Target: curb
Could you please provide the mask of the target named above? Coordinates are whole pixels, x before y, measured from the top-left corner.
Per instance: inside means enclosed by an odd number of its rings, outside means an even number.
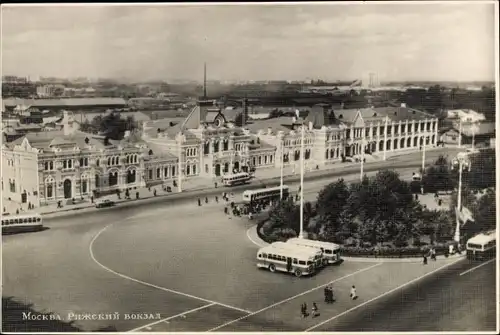
[[[422,263],[422,257],[393,258],[387,258],[383,257],[379,258],[375,257],[362,257],[342,256],[342,260],[350,262],[379,263]],[[258,223],[247,229],[246,236],[252,243],[260,248],[270,244],[262,240],[257,232]],[[454,259],[465,258],[465,254],[460,255],[458,254],[453,254],[448,257],[438,256],[436,261],[441,261],[450,259]]]
[[[173,197],[173,201],[185,200],[189,198],[191,194],[201,192],[200,196],[216,195],[224,190],[229,190],[238,191],[246,189],[256,189],[267,183],[277,182],[281,177],[274,177],[263,179],[256,179],[255,183],[232,187],[232,188],[221,187],[216,189],[212,187],[206,187],[187,190],[180,193],[174,193],[160,194],[156,196],[152,196],[116,202],[117,206],[113,207],[114,209],[122,207],[122,204],[129,204],[132,206],[139,206],[148,203],[144,200],[153,200],[157,202]],[[356,167],[357,163],[352,165],[340,165],[335,169],[312,171],[317,172],[304,177],[305,180],[310,181],[325,179],[337,176],[340,177],[344,175],[355,171],[346,170],[346,168]],[[92,208],[97,211],[94,205],[89,205],[54,211],[39,213],[47,218],[54,217],[59,217],[76,215],[78,210]],[[420,166],[420,163],[413,163],[401,162],[401,163],[388,166],[388,168],[411,168]],[[296,175],[284,176],[284,183],[294,183],[300,181],[300,176]],[[365,172],[371,172],[379,170],[381,167],[376,166],[366,167]],[[385,161],[376,161],[375,163],[381,163]],[[55,215],[60,213],[62,215]],[[178,197],[175,195],[181,195]]]

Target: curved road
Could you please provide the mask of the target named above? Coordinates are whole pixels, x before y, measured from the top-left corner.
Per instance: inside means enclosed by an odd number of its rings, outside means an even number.
[[[246,238],[246,231],[253,223],[241,218],[229,218],[223,214],[222,204],[211,203],[200,208],[192,201],[188,203],[150,203],[140,207],[121,207],[99,211],[90,211],[81,215],[48,219],[44,222],[50,229],[36,233],[3,237],[3,295],[25,304],[32,304],[36,312],[54,312],[66,322],[68,313],[120,313],[120,320],[79,320],[74,325],[85,331],[101,329],[124,331],[136,329],[143,331],[202,331],[211,330],[243,317],[253,316],[256,311],[273,311],[274,315],[296,314],[296,300],[311,295],[316,299],[321,296],[321,286],[334,280],[336,287],[347,289],[352,280],[375,296],[446,264],[444,259],[425,268],[411,264],[370,264],[351,262],[326,269],[313,277],[299,279],[285,275],[281,276],[254,269],[256,246]],[[286,324],[274,321],[272,323],[257,321],[248,325],[251,330],[271,329],[304,330],[308,327],[299,320]],[[61,331],[61,327],[18,320],[17,331]],[[155,320],[123,320],[124,313],[145,313],[162,315],[159,324],[147,325]],[[327,180],[315,180],[305,184],[306,200],[312,200]],[[10,323],[20,318],[21,310],[11,312]],[[334,307],[342,310],[348,309],[344,302]],[[413,169],[404,169],[402,173],[408,177]],[[248,323],[234,322],[229,327],[243,325]],[[357,174],[343,178],[354,180],[358,178]],[[3,331],[14,329],[3,323]],[[182,318],[177,315],[189,312]],[[287,183],[294,189],[297,185]],[[328,320],[326,312],[322,319]],[[259,312],[256,316],[267,314]]]

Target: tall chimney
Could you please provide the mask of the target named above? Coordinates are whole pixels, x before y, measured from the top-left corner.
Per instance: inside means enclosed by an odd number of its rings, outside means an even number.
[[[207,78],[206,75],[207,71],[206,66],[206,61],[204,64],[204,87],[203,85],[204,91],[204,98],[207,98],[207,93],[206,89],[207,81],[206,83]]]

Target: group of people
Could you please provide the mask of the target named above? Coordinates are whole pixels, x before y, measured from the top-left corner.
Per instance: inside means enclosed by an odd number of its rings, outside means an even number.
[[[308,307],[306,303],[303,303],[301,306],[301,314],[302,318],[305,318],[309,316],[308,309]],[[319,310],[316,303],[314,302],[313,301],[311,311],[312,309],[312,317],[316,317],[320,315],[319,312]]]
[[[428,256],[431,260],[436,261],[436,250],[433,248],[431,248],[428,253],[424,253],[423,258],[423,264],[426,265],[428,261],[427,260]]]
[[[331,285],[327,285],[324,289],[324,295],[325,303],[329,304],[335,302],[334,291],[333,293],[333,288]],[[301,303],[301,314],[302,318],[309,316],[307,304],[303,303],[302,305]],[[319,313],[319,309],[316,303],[314,302],[313,301],[311,311],[312,309],[312,317],[316,317],[320,315]],[[350,290],[350,298],[351,300],[355,300],[358,298],[355,285],[352,285],[351,289]]]

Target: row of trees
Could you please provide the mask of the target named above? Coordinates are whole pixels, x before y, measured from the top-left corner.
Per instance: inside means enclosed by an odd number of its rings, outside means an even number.
[[[474,154],[469,155],[470,167],[465,169],[462,174],[462,187],[475,191],[480,190],[496,186],[496,158],[495,149],[486,149]],[[433,193],[441,191],[449,191],[458,187],[458,166],[452,167],[452,163],[442,155],[437,160],[424,171],[422,181],[424,192],[429,193]]]
[[[87,120],[81,124],[80,129],[85,132],[94,133],[100,133],[107,136],[111,139],[118,140],[122,139],[126,131],[131,131],[138,128],[138,125],[133,116],[127,116],[126,118],[122,118],[120,114],[114,113],[110,113],[103,116],[100,115],[94,118],[90,122]]]
[[[422,207],[412,194],[409,183],[401,180],[396,172],[387,170],[382,170],[375,177],[369,178],[365,177],[361,182],[348,184],[342,179],[328,185],[318,194],[315,206],[309,203],[305,203],[304,218],[305,226],[308,233],[316,234],[318,238],[328,241],[345,244],[378,246],[388,244],[396,246],[404,246],[408,244],[418,244],[422,235],[430,236],[431,240],[445,240],[451,238],[453,231],[453,224],[449,215],[436,211],[430,211]],[[263,226],[264,234],[275,240],[288,238],[299,234],[299,206],[287,199],[271,209],[270,214],[270,220]]]

